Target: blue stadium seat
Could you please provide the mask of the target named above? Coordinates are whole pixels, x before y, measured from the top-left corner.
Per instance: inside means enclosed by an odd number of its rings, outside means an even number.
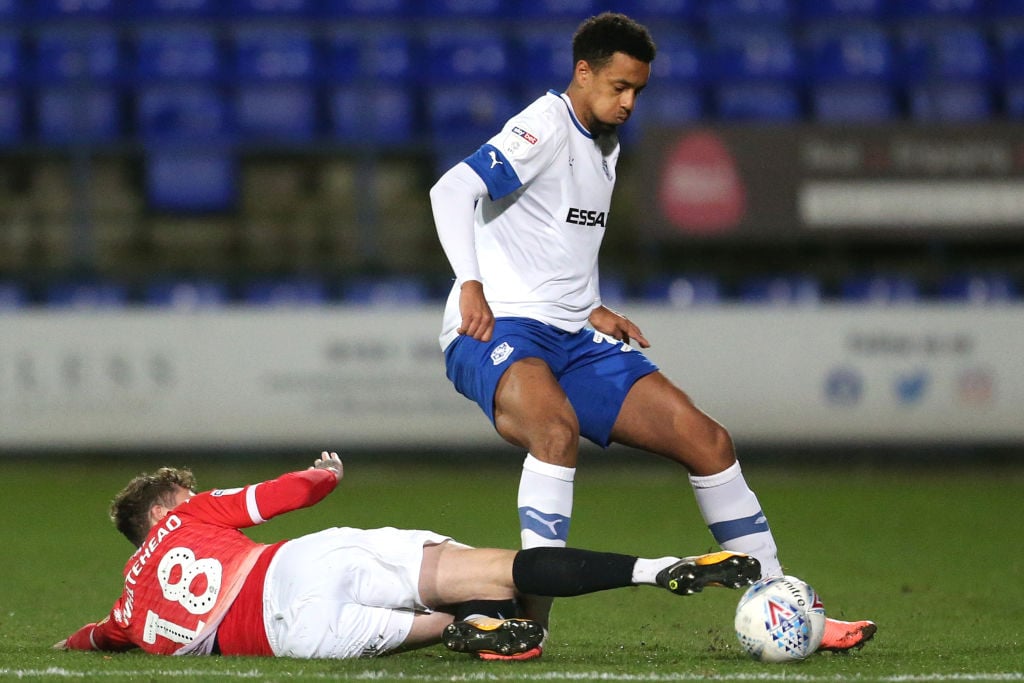
[[[152,306],[182,310],[204,309],[226,305],[230,300],[228,289],[223,282],[207,279],[172,279],[164,278],[147,284],[144,291],[144,303]]]
[[[815,278],[808,276],[771,276],[749,278],[741,282],[739,292],[741,300],[745,302],[772,305],[811,305],[819,303],[822,297],[820,284]]]
[[[334,85],[346,84],[358,81],[361,77],[363,44],[363,38],[360,33],[352,30],[341,30],[331,32],[325,39],[325,47],[321,62],[321,71],[325,80]]]
[[[982,122],[991,119],[994,113],[992,94],[987,87],[972,83],[935,83],[912,86],[909,90],[909,108],[912,119],[917,122],[927,123],[940,122],[947,123]]]
[[[667,304],[674,307],[688,307],[706,305],[716,305],[722,301],[722,293],[720,283],[714,277],[703,275],[687,275],[654,278],[645,283],[642,289],[643,298],[647,301]]]
[[[419,279],[408,277],[395,277],[391,278],[360,278],[349,281],[343,284],[341,294],[343,303],[365,306],[399,306],[414,305],[429,300],[429,290],[425,283]]]
[[[840,285],[840,295],[843,301],[857,303],[885,305],[917,302],[920,298],[920,289],[916,280],[909,276],[895,275],[867,275],[850,277],[843,280]]]
[[[812,82],[818,83],[891,81],[898,77],[895,52],[892,42],[887,33],[880,27],[861,27],[821,36],[812,40],[808,46],[808,66],[806,70]]]
[[[546,23],[539,27],[530,24],[514,37],[517,45],[518,67],[516,77],[521,86],[525,101],[531,101],[541,96],[550,89],[561,92],[571,79],[574,66],[570,37],[574,28],[569,25],[552,26]]]
[[[694,22],[700,18],[699,11],[703,4],[702,0],[617,0],[614,4],[614,11],[618,11],[635,18],[644,23],[650,24],[657,29],[671,21],[680,22]]]
[[[327,288],[324,282],[314,278],[295,277],[293,278],[265,278],[252,281],[246,284],[243,291],[243,299],[246,303],[257,306],[292,308],[300,308],[323,305],[329,301]]]
[[[570,18],[577,22],[582,18],[597,14],[600,10],[595,0],[529,0],[519,4],[519,16],[534,19]]]
[[[640,98],[629,125],[648,129],[655,126],[673,126],[693,124],[706,118],[708,107],[702,86],[696,84],[688,85],[666,85],[666,87],[644,92]],[[633,128],[620,130],[620,138],[623,133]]]
[[[478,85],[474,86],[450,86],[433,88],[427,92],[427,113],[431,135],[443,146],[448,146],[454,142],[474,142],[473,146],[466,150],[466,156],[478,146],[499,132],[505,121],[518,111],[520,103],[503,88],[495,86]]]
[[[706,77],[707,57],[700,41],[689,33],[680,31],[672,32],[667,31],[659,36],[657,43],[657,56],[652,66],[652,75],[659,84],[665,83],[665,87],[674,87],[681,84],[700,84]]]
[[[803,117],[803,110],[798,89],[787,83],[734,83],[720,85],[714,88],[713,96],[715,113],[720,120],[731,122],[742,121],[748,122],[755,121],[770,123],[797,122]]]
[[[124,110],[118,90],[110,87],[83,88],[78,85],[44,87],[37,90],[35,101],[35,115],[38,140],[41,144],[62,146],[74,143],[110,143],[118,141],[124,135]]]
[[[24,49],[21,32],[12,30],[2,30],[0,34],[0,84],[9,85],[21,81],[26,66],[24,62]]]
[[[175,141],[223,141],[233,137],[230,114],[226,99],[219,88],[203,85],[174,84],[144,86],[137,91],[136,103],[137,128],[142,139],[149,143],[163,143]]]
[[[959,80],[972,81],[983,81],[991,78],[993,70],[993,56],[986,32],[977,25],[959,23],[939,28],[921,28],[907,29],[902,32],[903,55],[906,77],[910,82]]]
[[[763,26],[770,24],[781,25],[789,23],[794,17],[793,0],[705,0],[701,13],[708,24],[735,24],[739,23]]]
[[[810,88],[810,105],[814,119],[818,122],[831,124],[840,123],[876,123],[899,119],[901,113],[894,88],[886,84],[865,83],[815,85]]]
[[[322,0],[320,11],[325,18],[356,19],[376,18],[394,20],[414,17],[416,0]]]
[[[88,18],[97,19],[106,19],[119,16],[125,9],[124,5],[132,0],[95,0],[72,2],[64,0],[34,0],[27,3],[35,17],[47,20],[76,19]]]
[[[18,309],[28,304],[28,296],[24,287],[16,281],[0,281],[0,313]]]
[[[1012,20],[1019,19],[1024,19],[1024,0],[990,0],[989,10],[989,17],[996,19],[1008,19]]]
[[[872,21],[884,18],[888,10],[888,0],[800,0],[798,15],[805,22],[826,21],[832,23],[840,22],[868,20]]]
[[[286,19],[307,17],[313,14],[316,4],[316,0],[231,0],[227,4],[229,13],[234,19],[243,20],[254,18]]]
[[[714,80],[713,95],[717,116],[725,121],[754,120],[773,122],[798,120],[802,115],[802,105],[796,83],[801,71],[798,51],[789,33],[778,29],[744,29],[721,35],[711,49],[710,72]]]
[[[28,0],[0,0],[0,22],[13,22],[22,19],[27,12],[27,7],[23,6]]]
[[[1010,275],[999,273],[959,273],[946,277],[939,285],[939,294],[944,300],[968,303],[984,304],[1013,302],[1019,300],[1019,290],[1017,284]]]
[[[332,32],[326,40],[326,50],[322,64],[323,76],[333,84],[348,83],[360,81],[373,84],[404,84],[413,82],[420,73],[418,66],[419,59],[413,41],[408,33],[394,30],[373,31],[369,33],[345,29]]]
[[[316,75],[318,61],[314,38],[309,31],[297,28],[280,28],[262,25],[256,26],[243,25],[235,31],[232,40],[234,63],[234,76],[241,81],[250,83],[312,80]]]
[[[62,27],[42,27],[36,35],[34,77],[45,84],[75,82],[93,85],[114,82],[121,74],[121,55],[117,33],[111,28],[94,26],[75,28]],[[78,3],[67,3],[72,6]]]
[[[739,81],[792,80],[801,75],[801,66],[797,47],[790,33],[786,31],[769,29],[765,30],[736,30],[715,40],[710,49],[710,68],[715,79],[734,82]]]
[[[974,19],[983,16],[986,9],[987,0],[901,0],[894,3],[890,11],[892,15],[898,19],[937,19],[941,20],[954,19]]]
[[[134,15],[141,18],[174,19],[202,19],[217,16],[221,0],[131,0],[131,8]]]
[[[808,47],[809,98],[814,118],[821,122],[877,122],[897,118],[899,114],[898,103],[896,98],[898,74],[893,47],[889,38],[879,27],[862,27],[817,36]]]
[[[1019,120],[1024,118],[1024,26],[1012,26],[998,33],[998,42],[1000,54],[1000,67],[998,81],[998,86],[1002,91],[1006,114],[1010,119]]]
[[[429,19],[458,20],[490,20],[514,17],[518,12],[515,3],[511,3],[504,0],[432,0],[421,5],[424,16]]]
[[[425,75],[429,82],[438,84],[478,82],[500,84],[510,79],[513,72],[513,59],[502,30],[480,27],[470,32],[454,32],[449,29],[430,33],[424,40],[424,54],[426,65]]]
[[[224,66],[223,57],[215,29],[207,25],[170,26],[148,27],[141,29],[135,39],[136,63],[136,76],[140,82],[179,80],[192,82],[196,80],[215,81],[222,79]]]
[[[146,194],[148,205],[155,210],[176,213],[198,213],[230,210],[236,206],[238,195],[238,175],[237,160],[231,152],[216,147],[194,148],[176,146],[169,148],[157,148],[148,150],[145,161],[146,177]]]
[[[287,84],[268,83],[240,86],[236,91],[233,103],[233,110],[240,139],[257,143],[297,143],[313,141],[319,131],[318,104],[315,87],[302,83]]]
[[[314,85],[318,62],[313,38],[308,31],[289,28],[260,27],[241,27],[234,34],[234,73],[236,80],[233,111],[239,134],[242,139],[258,142],[307,142],[315,137],[319,129],[317,92]]]
[[[12,145],[22,142],[24,131],[24,104],[21,91],[18,86],[22,80],[22,74],[24,69],[22,44],[19,33],[12,31],[2,31],[0,35],[0,146]]]
[[[351,144],[366,143],[387,147],[406,145],[415,142],[419,132],[417,128],[416,103],[413,93],[406,87],[351,85],[331,88],[327,92],[328,126],[328,135],[335,140]]]
[[[19,89],[15,88],[0,87],[0,147],[16,145],[24,141],[24,106]]]
[[[32,72],[39,86],[35,92],[35,112],[39,141],[43,144],[68,144],[74,142],[102,143],[117,141],[124,133],[123,105],[118,83],[121,76],[121,56],[117,33],[107,26],[71,28],[62,26],[41,28],[36,38],[34,68]]]
[[[652,78],[656,80],[656,86],[646,91],[640,96],[635,113],[636,122],[641,126],[690,124],[705,117],[707,106],[704,93],[706,73],[706,58],[702,45],[688,34],[680,32],[666,32],[665,36],[658,39],[658,55],[652,66]]]
[[[914,30],[903,32],[904,56],[910,114],[913,119],[924,122],[957,122],[987,120],[993,115],[993,56],[985,33],[978,27],[964,23],[933,30]]]
[[[59,308],[90,309],[101,309],[120,308],[128,302],[128,294],[126,288],[119,283],[95,281],[81,281],[73,280],[53,283],[47,287],[45,295],[46,303],[51,306]]]

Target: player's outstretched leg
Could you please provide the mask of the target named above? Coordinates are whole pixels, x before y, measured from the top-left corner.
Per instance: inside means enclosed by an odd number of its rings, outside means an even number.
[[[657,574],[657,584],[678,595],[689,595],[702,591],[705,586],[719,586],[731,588],[745,587],[757,581],[761,574],[760,562],[753,557],[745,554],[728,551],[720,551],[715,553],[683,558]]]
[[[442,642],[449,650],[468,653],[485,660],[524,660],[539,657],[542,653],[542,644],[545,635],[543,627],[536,621],[521,618],[499,619],[482,616],[478,616],[461,621],[454,622],[446,627],[442,635]]]
[[[874,622],[866,620],[852,622],[826,618],[824,634],[818,651],[839,652],[845,652],[863,647],[865,643],[872,639],[878,629]]]

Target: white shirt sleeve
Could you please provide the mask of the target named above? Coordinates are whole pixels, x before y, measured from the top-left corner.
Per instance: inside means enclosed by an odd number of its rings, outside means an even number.
[[[436,228],[442,247],[455,274],[458,284],[471,280],[482,281],[475,245],[474,218],[476,202],[487,195],[487,188],[484,182],[470,166],[460,162],[447,171],[432,187],[429,194]]]

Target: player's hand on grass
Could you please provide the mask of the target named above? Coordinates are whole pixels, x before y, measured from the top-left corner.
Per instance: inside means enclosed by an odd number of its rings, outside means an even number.
[[[338,481],[343,477],[344,467],[337,453],[333,452],[324,451],[319,458],[315,460],[311,469],[320,469],[332,471]]]
[[[482,342],[490,342],[494,326],[494,315],[484,295],[482,282],[474,280],[468,280],[461,285],[460,292],[460,312],[462,319],[461,324],[457,331],[461,335],[465,335]]]
[[[68,640],[66,638],[59,641],[52,646],[52,649],[57,650],[68,650],[67,644]]]
[[[589,322],[597,331],[629,344],[635,340],[641,348],[649,348],[650,344],[641,331],[635,324],[623,315],[604,306],[599,306],[590,313]]]

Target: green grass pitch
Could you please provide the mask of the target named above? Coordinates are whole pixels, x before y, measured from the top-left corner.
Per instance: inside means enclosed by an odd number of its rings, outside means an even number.
[[[902,467],[855,464],[815,468],[757,460],[744,466],[773,527],[787,571],[813,584],[833,617],[872,618],[880,625],[876,639],[861,651],[846,655],[818,654],[799,664],[765,665],[746,659],[735,640],[731,620],[739,593],[715,588],[685,599],[647,586],[556,601],[549,647],[541,660],[522,663],[483,663],[435,647],[381,659],[339,662],[249,658],[163,658],[144,655],[55,652],[49,646],[82,624],[105,615],[118,591],[120,570],[131,549],[105,518],[107,501],[129,477],[164,464],[192,466],[203,489],[244,484],[307,466],[316,453],[293,454],[245,459],[143,456],[99,461],[53,456],[0,461],[2,487],[0,601],[0,677],[36,680],[352,680],[469,681],[534,680],[687,681],[691,680],[908,681],[1024,680],[1024,465],[929,464]],[[339,488],[317,507],[277,518],[250,533],[265,542],[333,525],[426,527],[478,546],[516,547],[518,539],[515,499],[521,458],[510,450],[505,457],[450,461],[426,453],[416,458],[353,456],[346,461],[346,477]],[[681,469],[645,456],[585,452],[578,472],[571,544],[650,556],[699,553],[713,548]]]

